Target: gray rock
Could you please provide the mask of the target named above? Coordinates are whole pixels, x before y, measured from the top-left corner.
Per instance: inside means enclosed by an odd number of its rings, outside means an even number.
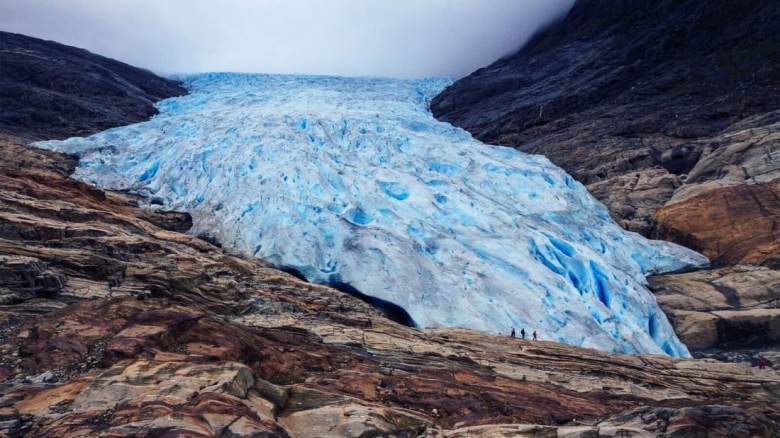
[[[52,383],[58,381],[57,377],[54,373],[50,371],[47,371],[43,373],[33,378],[32,377],[32,382],[35,383]]]

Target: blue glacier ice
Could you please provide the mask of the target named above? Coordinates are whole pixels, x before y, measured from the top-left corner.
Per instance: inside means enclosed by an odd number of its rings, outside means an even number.
[[[443,79],[408,81],[384,79],[234,74],[204,74],[182,77],[192,94],[159,102],[160,114],[147,122],[108,130],[89,137],[37,143],[41,147],[78,154],[81,160],[74,177],[107,189],[131,190],[161,200],[165,208],[189,211],[195,223],[191,233],[212,235],[230,249],[298,270],[313,282],[349,284],[363,293],[403,306],[418,326],[459,326],[506,333],[513,327],[538,330],[542,338],[615,352],[689,355],[646,287],[645,275],[707,264],[705,257],[675,244],[649,240],[620,228],[584,187],[544,157],[480,143],[464,131],[434,119],[426,106],[431,98],[450,83]]]

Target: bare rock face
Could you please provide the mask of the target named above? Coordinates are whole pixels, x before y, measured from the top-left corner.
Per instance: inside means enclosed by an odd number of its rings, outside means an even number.
[[[649,430],[658,435],[675,436],[710,436],[714,435],[735,436],[760,436],[769,432],[773,426],[766,418],[756,417],[747,412],[727,406],[706,406],[704,407],[684,408],[679,410],[642,408],[628,413],[618,418],[608,420],[601,428],[614,431],[615,436],[620,436],[620,430],[630,430],[645,431]]]
[[[704,3],[688,0],[667,0],[651,3],[639,1],[578,0],[565,18],[545,29],[519,51],[458,81],[434,100],[430,106],[437,117],[463,127],[487,142],[516,146],[527,151],[544,154],[586,184],[658,164],[675,174],[689,173],[700,157],[701,145],[690,144],[696,139],[714,136],[731,125],[780,108],[776,93],[780,76],[780,51],[776,32],[780,17],[780,7],[772,1],[752,0],[737,4],[721,0]],[[766,122],[755,120],[757,127]]]
[[[67,178],[70,157],[5,143],[0,149],[0,216],[2,268],[22,275],[0,277],[0,287],[20,297],[0,306],[0,433],[11,435],[67,436],[104,435],[266,436],[491,436],[533,434],[577,436],[644,434],[673,430],[682,434],[699,432],[705,418],[713,436],[728,435],[735,425],[752,437],[777,434],[780,412],[775,404],[780,378],[772,371],[719,362],[616,355],[544,341],[527,341],[459,329],[419,330],[400,325],[359,299],[327,287],[308,284],[253,259],[238,258],[200,239],[159,227],[179,216],[140,210],[134,197],[97,190]],[[28,291],[38,278],[57,278],[40,290]]]
[[[6,287],[0,289],[0,304],[16,304],[38,296],[50,296],[55,295],[63,289],[65,279],[60,273],[49,270],[46,265],[36,258],[0,255],[0,275]]]
[[[701,252],[717,263],[723,264],[746,263],[780,268],[780,179],[767,183],[740,184],[709,190],[681,201],[668,204],[656,212],[656,217],[659,223],[658,236],[682,243]]]
[[[606,205],[618,223],[626,229],[646,235],[651,234],[655,228],[655,221],[654,217],[656,210],[664,205],[666,199],[671,198],[677,188],[682,184],[679,177],[660,167],[655,167],[614,177],[588,185],[588,190]]]
[[[685,182],[685,186],[676,191],[670,203],[682,202],[697,195],[721,188],[737,186],[743,184],[765,184],[780,179],[780,110],[748,118],[729,127],[720,135],[701,141],[701,157],[688,174]]]
[[[750,266],[736,266],[681,274],[650,277],[650,287],[655,292],[659,304],[669,318],[681,340],[693,351],[717,348],[759,348],[780,343],[780,298],[777,293],[780,288],[780,271],[767,268]]]
[[[737,124],[718,136],[702,142],[702,157],[688,175],[685,182],[665,205],[656,212],[657,227],[656,236],[683,243],[702,252],[718,264],[748,263],[780,268],[780,206],[780,123],[776,122],[780,112],[774,112],[751,120],[745,124],[766,123],[763,127],[743,129],[744,124]]]
[[[185,94],[186,90],[176,82],[159,77],[148,71],[90,53],[85,50],[8,32],[0,32],[0,134],[35,139],[63,138],[76,135],[84,135],[117,126],[145,120],[157,113],[153,103],[164,98]]]

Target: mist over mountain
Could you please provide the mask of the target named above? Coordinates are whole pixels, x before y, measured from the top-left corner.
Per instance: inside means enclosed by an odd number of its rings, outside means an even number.
[[[163,2],[74,0],[66,2],[30,0],[0,2],[0,29],[28,34],[81,47],[165,74],[219,71],[415,78],[438,76],[460,77],[520,47],[536,30],[562,15],[571,7],[573,0],[377,0],[368,2],[360,0],[319,1],[315,0],[232,0],[220,2],[218,9],[211,1],[172,0]]]

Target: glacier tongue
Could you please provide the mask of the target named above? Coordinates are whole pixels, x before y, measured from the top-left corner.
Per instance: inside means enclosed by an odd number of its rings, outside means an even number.
[[[40,142],[37,146],[78,154],[82,158],[75,177],[107,189],[133,190],[161,200],[167,208],[186,210],[194,217],[193,233],[213,235],[228,248],[301,271],[310,281],[348,284],[364,293],[402,306],[419,326],[459,326],[506,333],[513,327],[539,331],[541,338],[617,352],[689,355],[645,286],[645,274],[707,264],[705,257],[670,243],[650,241],[620,228],[585,188],[542,156],[527,155],[512,149],[481,144],[464,131],[434,119],[426,107],[429,100],[450,82],[440,79],[409,81],[379,79],[228,74],[205,74],[183,77],[192,94],[160,102],[160,114],[148,122],[113,129],[85,138]]]

